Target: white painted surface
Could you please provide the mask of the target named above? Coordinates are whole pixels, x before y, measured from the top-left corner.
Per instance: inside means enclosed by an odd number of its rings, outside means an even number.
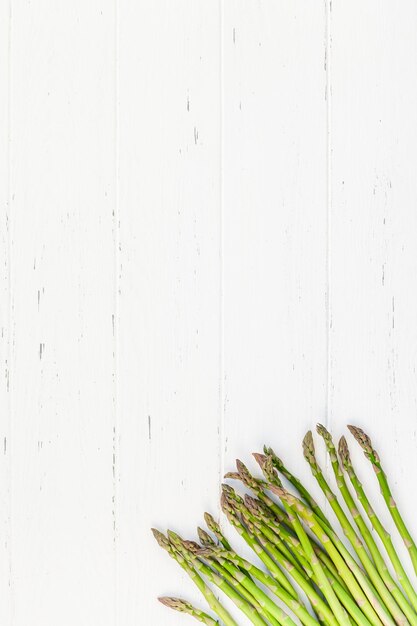
[[[271,443],[311,483],[300,450],[301,435],[318,420],[328,423],[337,436],[350,420],[368,428],[384,457],[400,503],[406,504],[406,488],[416,479],[417,253],[417,94],[416,5],[410,0],[398,7],[376,1],[319,3],[300,1],[101,1],[61,3],[5,0],[0,3],[0,115],[1,315],[0,452],[0,623],[10,626],[180,624],[187,618],[169,613],[154,600],[157,593],[175,593],[198,599],[192,585],[155,545],[148,529],[154,525],[192,532],[207,508],[216,513],[220,479],[237,455],[246,458],[265,441]],[[356,449],[363,477],[367,468]]]

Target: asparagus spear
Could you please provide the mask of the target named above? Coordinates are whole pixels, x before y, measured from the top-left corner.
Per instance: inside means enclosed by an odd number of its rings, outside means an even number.
[[[417,626],[417,616],[400,590],[391,575],[379,550],[377,545],[370,532],[355,503],[346,483],[343,472],[339,462],[334,444],[331,435],[323,425],[317,424],[317,433],[323,438],[330,458],[338,487],[355,522],[367,546],[374,561],[376,567],[387,589],[387,593],[392,595],[402,612],[403,617],[402,621],[395,620],[400,624],[406,624],[408,620],[412,626]],[[391,612],[394,617],[399,615]]]
[[[227,499],[227,498],[223,492],[221,499],[221,503],[222,509],[231,524],[235,527],[237,531],[269,570],[276,581],[283,586],[295,600],[298,596],[281,570],[275,562],[262,548],[253,536],[247,530],[240,520],[234,507],[234,503]]]
[[[346,439],[343,435],[339,442],[338,450],[342,465],[347,473],[358,498],[362,505],[374,529],[380,538],[391,561],[398,579],[406,593],[414,609],[417,610],[417,595],[397,554],[390,535],[381,522],[375,512],[354,469],[351,459]]]
[[[169,597],[159,597],[158,600],[164,605],[170,608],[180,612],[186,613],[192,616],[207,626],[218,626],[219,622],[204,612],[195,607],[188,602],[184,600],[179,598]]]
[[[315,455],[315,450],[312,432],[308,431],[305,436],[303,442],[303,447],[304,455],[311,468],[313,474],[335,513],[345,534],[359,558],[369,577],[383,601],[386,607],[394,618],[397,626],[405,626],[407,623],[407,619],[388,589],[368,554],[361,539],[354,529],[347,516],[339,503],[336,495],[331,489],[322,472]]]
[[[323,529],[313,512],[294,496],[282,488],[271,485],[271,489],[298,515],[303,519],[305,523],[320,541],[333,561],[348,587],[352,597],[352,601],[356,602],[374,626],[380,626],[382,622],[387,626],[393,626],[394,623],[378,601],[361,570],[335,533],[329,528]]]
[[[306,626],[316,626],[318,622],[310,615],[302,603],[295,599],[272,578],[266,575],[258,568],[247,561],[242,559],[240,563],[245,569],[247,569],[294,612],[300,620]],[[229,560],[229,567],[235,577],[253,595],[258,598],[261,605],[264,605],[268,612],[275,617],[279,619],[280,615],[277,610],[277,607],[263,591],[259,589],[253,581],[247,576],[242,578],[240,569]],[[220,561],[227,561],[219,556]]]
[[[322,519],[325,523],[330,524],[329,523],[324,513],[311,494],[304,486],[299,479],[290,472],[279,457],[275,453],[271,447],[264,446],[264,452],[267,457],[271,457],[274,466],[295,488],[305,501],[321,520]]]
[[[244,598],[256,609],[260,616],[264,618],[274,626],[280,626],[280,622],[275,617],[271,616],[265,607],[261,605],[259,601],[252,593],[247,590],[246,586],[242,585],[241,578],[236,578],[227,561],[212,558],[208,563],[208,565],[227,581]],[[194,544],[193,549],[190,550],[200,559],[207,560],[204,550],[199,547],[198,544]],[[183,542],[185,547],[189,547],[194,542]],[[242,574],[249,578],[249,574],[245,570],[241,570]]]
[[[286,497],[280,497],[283,504],[292,527],[295,531],[302,546],[308,560],[311,564],[313,571],[316,575],[319,587],[329,604],[336,618],[341,626],[350,626],[350,621],[348,616],[335,593],[317,556],[314,550],[311,542],[299,519],[297,514],[290,505],[290,503]],[[267,480],[270,480],[272,484],[269,485],[270,490],[279,495],[280,493],[285,494],[286,492],[282,487],[281,482],[273,469],[272,460],[264,455],[258,455],[257,460]]]
[[[254,626],[265,626],[265,621],[253,605],[249,602],[232,586],[223,578],[198,559],[184,544],[182,540],[177,534],[172,531],[168,531],[168,536],[171,543],[182,557],[196,570],[223,591],[248,618]]]
[[[186,560],[171,544],[165,535],[156,529],[152,529],[152,532],[159,545],[183,568],[203,595],[211,609],[216,613],[226,626],[239,626],[236,622],[218,600],[211,589],[197,572]]]
[[[215,520],[212,515],[206,512],[204,514],[204,518],[207,526],[220,542],[226,549],[230,549],[230,544],[221,531],[220,526]]]
[[[376,474],[380,485],[381,491],[387,506],[408,551],[416,574],[417,574],[417,547],[405,524],[394,499],[385,473],[382,468],[379,455],[373,448],[371,440],[362,429],[349,424],[348,428],[356,440],[362,448],[366,457],[371,463]]]

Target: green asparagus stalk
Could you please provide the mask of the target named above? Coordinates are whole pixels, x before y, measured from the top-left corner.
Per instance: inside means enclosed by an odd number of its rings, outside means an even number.
[[[153,534],[158,543],[182,568],[186,572],[205,598],[211,609],[216,613],[226,626],[238,626],[237,622],[232,617],[219,601],[211,589],[197,572],[178,551],[174,549],[170,542],[161,532],[156,529],[152,529]]]
[[[216,522],[212,515],[206,512],[204,514],[204,518],[207,526],[225,548],[226,549],[230,549],[230,544],[221,531],[220,525]]]
[[[232,586],[223,578],[198,559],[195,554],[185,547],[182,540],[177,534],[172,531],[168,531],[168,536],[171,543],[182,557],[196,570],[225,593],[232,601],[248,618],[254,626],[265,626],[265,621],[253,605],[249,602]]]
[[[164,605],[170,608],[180,612],[186,613],[190,615],[207,626],[218,626],[219,622],[211,617],[211,616],[195,607],[188,602],[184,600],[179,598],[169,597],[159,597],[158,600]]]
[[[275,562],[262,548],[257,541],[248,531],[239,519],[234,503],[229,500],[223,492],[221,502],[222,508],[230,523],[235,527],[237,531],[269,570],[276,581],[295,599],[297,599],[297,594],[281,570]]]
[[[339,442],[338,450],[341,461],[359,500],[367,516],[382,542],[393,566],[398,579],[406,593],[414,609],[417,610],[417,595],[401,562],[397,554],[389,532],[385,528],[376,514],[354,469],[350,455],[346,439],[343,435]]]
[[[310,601],[314,609],[321,614],[327,623],[331,626],[338,626],[338,622],[333,615],[328,606],[308,581],[308,577],[302,574],[289,562],[281,555],[277,555],[280,562],[304,592]],[[236,552],[212,549],[215,556],[229,560],[237,566],[242,568],[277,595],[280,597],[276,592],[277,585],[276,581],[253,564],[238,556]],[[265,540],[265,546],[268,551],[275,556],[276,552],[273,545]]]
[[[330,504],[345,534],[359,558],[364,568],[378,593],[382,599],[385,606],[394,618],[395,622],[398,626],[405,626],[407,623],[407,619],[388,589],[368,554],[361,539],[354,529],[347,516],[339,503],[336,495],[331,489],[322,472],[315,455],[314,443],[311,431],[308,431],[304,438],[303,443],[304,456],[309,464],[312,472],[322,490]]]
[[[290,524],[295,531],[316,577],[318,582],[319,587],[329,604],[336,618],[341,626],[350,626],[350,620],[328,579],[324,570],[314,550],[311,542],[299,519],[297,514],[290,505],[290,502],[284,497],[280,497],[286,511]],[[268,462],[268,458],[261,459],[261,454],[257,459],[261,464],[261,469],[265,474],[267,479],[272,478],[276,484],[272,484],[268,487],[279,496],[280,490],[285,494],[285,490],[280,486],[281,484],[277,476],[273,475],[272,463]]]
[[[295,599],[272,578],[264,574],[259,568],[244,560],[239,563],[246,569],[247,569],[283,602],[289,607],[305,626],[316,626],[318,622],[311,616],[301,602]],[[264,592],[263,593],[249,577],[242,577],[241,570],[229,560],[229,566],[235,578],[241,582],[253,596],[258,598],[260,603],[264,606],[270,614],[279,619],[280,615],[277,611],[277,607]]]
[[[252,605],[259,615],[272,624],[272,626],[280,626],[279,621],[268,612],[252,594],[246,588],[241,582],[241,579],[236,578],[228,563],[219,559],[212,559],[207,564],[228,582],[230,586],[234,587],[239,594]],[[204,562],[204,551],[197,546],[197,549],[190,549],[196,556],[198,558]],[[183,542],[186,548],[190,546],[186,544],[193,544],[193,542]],[[243,570],[241,570],[244,576],[249,577],[248,573]]]
[[[362,610],[371,623],[375,626],[381,626],[381,622],[387,626],[393,626],[394,623],[379,602],[363,573],[335,533],[330,529],[324,530],[311,510],[284,489],[271,485],[271,490],[279,496],[293,510],[295,514],[300,516],[322,544],[333,561],[349,589],[353,599]]]
[[[303,485],[300,480],[289,471],[279,457],[275,453],[271,447],[264,446],[264,452],[267,457],[271,457],[274,466],[295,488],[301,496],[319,518],[329,525],[329,523],[323,511],[310,493]]]
[[[413,626],[417,626],[417,616],[392,577],[379,550],[379,549],[355,503],[346,483],[342,468],[339,463],[337,453],[331,435],[324,426],[319,424],[317,427],[317,432],[324,440],[331,462],[338,487],[353,519],[357,526],[368,548],[376,567],[387,590],[387,594],[395,600],[397,605],[401,609],[402,621],[398,620],[398,613],[390,612],[396,619],[397,624],[407,624],[407,620]],[[390,604],[386,604],[390,610]]]
[[[260,604],[259,600],[242,585],[240,577],[234,577],[235,573],[227,560],[220,558],[215,558],[212,556],[209,560],[209,565],[216,570],[245,598],[254,606],[258,613],[274,626],[281,626],[281,622],[268,612],[266,608]],[[206,558],[207,561],[208,555],[204,553],[210,549],[204,548],[197,553],[198,557]],[[250,578],[250,576],[244,568],[240,567],[238,568],[246,577]],[[285,617],[282,613],[281,618]]]
[[[311,470],[359,560],[359,564],[335,531],[329,518],[297,477],[293,475],[271,448],[264,447],[265,454],[254,454],[263,474],[263,478],[254,477],[240,460],[236,461],[237,471],[228,473],[227,478],[241,481],[253,494],[240,495],[229,485],[222,485],[221,508],[227,519],[263,564],[259,567],[237,554],[213,517],[207,512],[204,517],[211,535],[200,527],[196,530],[201,544],[183,539],[171,531],[166,536],[153,528],[153,533],[158,543],[183,569],[202,593],[215,617],[179,598],[164,597],[159,599],[164,605],[186,614],[209,626],[238,626],[236,622],[211,589],[213,585],[220,590],[238,607],[254,626],[298,626],[316,626],[319,622],[323,626],[417,626],[417,592],[406,573],[389,534],[374,511],[354,470],[345,438],[339,441],[339,458],[330,433],[319,423],[316,430],[324,440],[340,495],[333,491],[317,461],[311,431],[304,437],[303,450]],[[349,426],[350,430],[363,449],[377,476],[384,499],[406,546],[417,574],[417,548],[395,503],[379,458],[368,436],[360,428]],[[280,475],[294,487],[295,495],[283,487]],[[384,548],[378,544],[368,525],[368,519],[381,540]],[[396,580],[387,565],[387,556],[393,566]],[[341,496],[347,508],[346,513],[339,501]]]
[[[389,511],[396,525],[402,539],[408,551],[416,574],[417,574],[417,547],[410,533],[407,528],[394,499],[385,473],[382,468],[379,455],[373,448],[371,440],[362,429],[349,424],[348,428],[356,440],[361,446],[366,457],[371,463],[378,479],[381,491]]]

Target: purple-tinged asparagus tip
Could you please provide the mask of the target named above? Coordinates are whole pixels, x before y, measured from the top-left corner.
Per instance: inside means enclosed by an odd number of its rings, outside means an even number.
[[[175,610],[182,612],[188,612],[193,610],[191,604],[179,598],[167,597],[158,597],[158,601],[162,603],[163,605]]]
[[[264,467],[267,460],[267,455],[255,452],[251,454],[253,455],[253,456],[256,461],[261,468],[261,469]]]
[[[304,437],[303,442],[303,452],[304,456],[307,461],[312,467],[316,467],[317,463],[315,455],[315,449],[313,437],[311,429],[309,430]]]
[[[205,530],[198,526],[197,531],[201,544],[205,547],[215,546],[216,544],[214,540],[212,538]]]
[[[161,532],[158,529],[152,528],[151,529],[154,537],[158,543],[162,548],[167,549],[169,546],[169,542],[166,536]]]
[[[330,433],[325,426],[319,423],[316,426],[316,430],[319,435],[326,441],[330,443],[332,442],[332,437]]]
[[[372,461],[379,463],[379,457],[377,453],[373,448],[371,440],[369,436],[360,428],[352,425],[348,425],[349,430],[364,451],[365,455]]]
[[[345,437],[343,436],[342,436],[339,441],[338,448],[339,457],[340,457],[343,467],[346,469],[351,465],[351,461],[350,454],[347,442]]]
[[[227,472],[224,476],[225,479],[237,480],[241,480],[241,477],[239,473],[237,472]]]

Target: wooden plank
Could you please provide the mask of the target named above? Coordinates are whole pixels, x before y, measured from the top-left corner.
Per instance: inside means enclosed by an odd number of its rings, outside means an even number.
[[[193,536],[205,510],[217,507],[219,463],[220,269],[219,247],[220,199],[220,69],[219,12],[217,4],[193,0],[182,0],[173,4],[160,1],[151,3],[122,3],[119,14],[120,34],[119,67],[120,188],[119,212],[120,224],[119,410],[120,420],[118,511],[119,560],[118,567],[118,620],[125,626],[147,623],[183,624],[183,617],[157,604],[157,595],[178,593],[205,605],[198,592],[174,562],[158,548],[150,533],[150,526],[171,527]]]
[[[111,319],[114,314],[114,264],[113,223],[115,166],[114,115],[114,2],[86,2],[77,1],[69,3],[13,3],[12,26],[11,205],[12,227],[11,251],[13,307],[13,376],[11,385],[13,416],[11,437],[12,471],[12,564],[13,624],[111,625],[114,618],[113,406],[114,344]]]
[[[233,2],[225,3],[224,36],[224,407],[224,469],[233,469],[235,456],[245,458],[253,470],[257,467],[249,455],[267,442],[309,483],[310,473],[302,457],[301,440],[306,431],[319,420],[326,421],[327,373],[326,257],[327,243],[327,126],[325,54],[326,46],[325,14],[322,4],[300,2]]]
[[[3,139],[0,149],[0,308],[0,463],[0,595],[2,599],[0,606],[0,623],[9,624],[11,617],[11,587],[10,582],[11,560],[10,484],[10,424],[11,416],[10,387],[11,365],[10,361],[11,351],[11,331],[10,246],[10,209],[9,205],[10,193],[9,144],[10,98],[10,4],[3,1],[0,6],[0,133]]]
[[[394,486],[397,500],[415,533],[417,526],[408,497],[409,487],[417,477],[417,418],[416,332],[417,302],[415,286],[417,271],[416,239],[417,235],[417,190],[415,186],[417,159],[417,8],[412,1],[402,3],[400,12],[392,5],[374,2],[337,2],[332,2],[332,169],[331,338],[331,420],[336,430],[349,421],[367,428],[381,454]],[[364,463],[360,473],[372,486],[373,496],[378,497],[376,482]]]

